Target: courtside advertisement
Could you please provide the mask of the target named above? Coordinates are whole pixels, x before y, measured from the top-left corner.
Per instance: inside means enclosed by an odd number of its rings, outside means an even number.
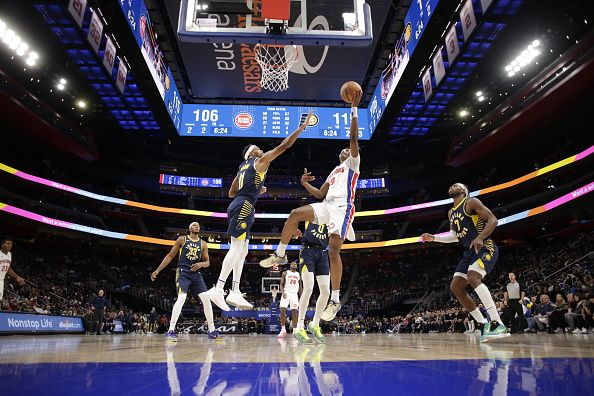
[[[18,334],[37,333],[81,333],[84,331],[82,319],[80,317],[39,315],[34,314],[10,312],[0,312],[0,333]]]

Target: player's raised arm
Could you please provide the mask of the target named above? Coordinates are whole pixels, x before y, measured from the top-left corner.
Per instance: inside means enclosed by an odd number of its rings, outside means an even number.
[[[301,133],[306,129],[309,124],[312,114],[313,113],[309,113],[306,118],[304,122],[300,125],[298,129],[293,132],[287,137],[277,146],[271,150],[264,153],[256,162],[257,167],[263,170],[267,169],[270,163],[293,145]]]
[[[349,136],[350,144],[350,153],[351,157],[355,158],[359,156],[358,134],[359,134],[358,121],[357,107],[361,100],[362,96],[362,92],[358,91],[352,91],[351,116],[351,120]]]
[[[170,251],[163,259],[160,265],[155,271],[151,273],[151,280],[154,281],[158,275],[163,269],[169,265],[172,260],[176,257],[183,245],[183,237],[179,237],[173,246]]]
[[[202,261],[195,263],[191,266],[191,271],[197,271],[200,269],[209,267],[210,265],[208,250],[208,244],[204,240],[200,242],[202,246],[201,249],[202,253],[201,257]]]

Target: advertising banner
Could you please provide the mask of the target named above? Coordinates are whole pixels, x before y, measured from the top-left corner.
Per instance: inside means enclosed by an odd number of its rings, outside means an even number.
[[[80,333],[84,331],[82,319],[80,317],[62,316],[53,316],[14,312],[0,312],[0,332],[5,333],[25,334],[30,333]]]

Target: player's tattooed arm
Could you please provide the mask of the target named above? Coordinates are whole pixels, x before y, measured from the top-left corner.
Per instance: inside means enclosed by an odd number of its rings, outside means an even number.
[[[479,199],[475,198],[469,198],[466,202],[466,208],[468,213],[473,214],[473,213],[478,215],[486,222],[485,226],[483,230],[471,243],[470,248],[475,250],[477,253],[483,246],[483,241],[490,236],[497,226],[498,222],[497,218],[494,215]]]
[[[161,263],[157,269],[153,272],[152,272],[150,276],[152,281],[154,281],[161,271],[170,264],[170,263],[176,256],[179,252],[183,245],[184,237],[179,237],[173,246],[170,251],[163,259]]]
[[[229,198],[235,198],[236,195],[239,188],[239,186],[238,177],[236,176],[233,181],[228,193]]]

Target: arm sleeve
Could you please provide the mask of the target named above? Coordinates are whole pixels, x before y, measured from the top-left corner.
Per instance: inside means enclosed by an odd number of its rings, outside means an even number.
[[[458,242],[458,239],[454,232],[451,229],[449,233],[447,233],[435,235],[435,242],[444,243],[451,243]]]

